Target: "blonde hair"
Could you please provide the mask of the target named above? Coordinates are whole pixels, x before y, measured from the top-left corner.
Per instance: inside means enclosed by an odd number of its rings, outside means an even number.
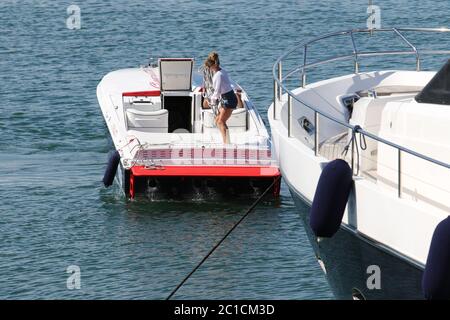
[[[213,51],[211,52],[210,52],[207,58],[204,63],[205,67],[209,68],[215,65],[218,66],[220,66],[219,56],[217,52]]]

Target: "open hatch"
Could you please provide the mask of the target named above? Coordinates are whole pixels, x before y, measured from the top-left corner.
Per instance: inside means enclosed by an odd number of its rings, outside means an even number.
[[[163,58],[159,60],[160,84],[162,107],[169,113],[168,126],[168,132],[193,132],[192,122],[192,77],[194,61],[192,58],[179,58],[175,59],[171,58]]]

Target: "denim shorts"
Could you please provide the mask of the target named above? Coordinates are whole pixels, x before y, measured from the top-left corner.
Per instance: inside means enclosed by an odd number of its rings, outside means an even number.
[[[238,102],[235,92],[234,94],[234,90],[230,90],[230,91],[224,94],[222,94],[222,105],[224,108],[231,109],[235,109],[237,106]]]

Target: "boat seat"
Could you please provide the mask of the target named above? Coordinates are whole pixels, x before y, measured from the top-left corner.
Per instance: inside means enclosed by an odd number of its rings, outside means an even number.
[[[156,103],[152,101],[148,101],[144,100],[142,101],[133,101],[131,104],[130,108],[140,111],[157,111],[161,109],[162,109],[161,104],[160,102]]]
[[[146,111],[139,109],[131,108],[127,108],[126,111],[127,121],[127,125],[129,129],[141,128],[145,130],[142,130],[147,132],[164,133],[168,133],[168,117],[169,115],[168,110],[164,109],[153,111]]]
[[[235,131],[247,131],[247,108],[238,108],[233,111],[231,116],[226,123],[230,130]],[[204,128],[215,128],[214,119],[215,118],[212,109],[204,109],[202,113],[203,125]]]
[[[359,125],[367,131],[375,135],[378,135],[380,130],[383,111],[387,103],[395,101],[400,101],[413,98],[415,94],[406,94],[402,95],[392,95],[380,96],[376,98],[363,97],[354,104],[352,116],[349,122],[352,125]],[[366,137],[366,149],[363,151],[359,145],[360,163],[360,170],[363,171],[377,170],[378,141]],[[349,140],[352,134],[350,128],[348,131],[348,138]],[[351,151],[347,156],[349,161],[351,157]],[[356,150],[354,150],[355,154],[356,157]]]

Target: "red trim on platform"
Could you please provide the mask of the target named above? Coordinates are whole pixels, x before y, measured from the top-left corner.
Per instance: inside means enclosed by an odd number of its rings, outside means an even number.
[[[130,169],[133,176],[178,176],[219,177],[276,177],[280,175],[279,167],[265,166],[250,167],[248,166],[173,166],[157,167],[154,169],[147,168],[143,166],[135,166]]]
[[[160,96],[161,94],[162,93],[158,90],[155,90],[151,91],[144,91],[130,92],[126,92],[122,93],[123,98],[125,96]]]

